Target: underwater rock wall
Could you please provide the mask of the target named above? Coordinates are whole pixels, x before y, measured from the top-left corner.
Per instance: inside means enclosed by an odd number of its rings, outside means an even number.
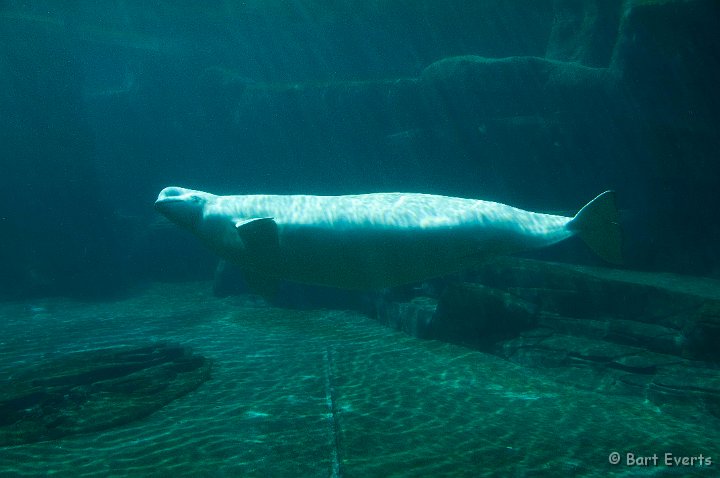
[[[717,55],[720,44],[720,6],[713,0],[640,2],[624,12],[610,68],[621,72],[625,108],[633,122],[626,126],[626,141],[635,156],[643,158],[645,179],[651,186],[647,191],[647,205],[640,209],[645,215],[636,221],[646,230],[633,229],[639,243],[633,249],[639,264],[685,273],[708,273],[718,277],[719,255],[715,245],[720,237],[717,225],[707,222],[707,216],[712,213],[708,205],[716,201],[715,170],[715,153],[720,147],[720,137],[715,132],[720,121],[720,92],[713,86],[720,77],[720,60]]]

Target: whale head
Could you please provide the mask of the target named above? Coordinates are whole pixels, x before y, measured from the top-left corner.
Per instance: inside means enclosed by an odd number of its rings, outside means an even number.
[[[210,199],[214,197],[212,194],[180,187],[165,187],[160,193],[155,203],[156,210],[175,223],[190,230],[194,230],[202,220],[204,208]]]

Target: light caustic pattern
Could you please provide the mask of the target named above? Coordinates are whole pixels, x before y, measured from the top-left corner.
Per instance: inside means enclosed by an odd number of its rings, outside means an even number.
[[[679,456],[716,452],[720,434],[716,421],[662,412],[640,397],[620,397],[559,384],[553,378],[485,354],[452,345],[415,339],[388,329],[357,313],[332,311],[297,311],[255,306],[245,298],[216,299],[209,294],[210,284],[156,286],[133,298],[112,302],[83,303],[54,298],[31,304],[0,304],[0,380],[10,379],[21,368],[53,355],[112,345],[165,341],[183,344],[214,361],[211,380],[144,419],[106,431],[0,450],[0,476],[36,476],[40,473],[62,476],[146,476],[159,473],[191,476],[512,476],[519,469],[534,476],[606,476],[619,468],[608,463],[608,454],[615,449],[643,454],[670,451]],[[685,476],[708,476],[705,469],[684,469]]]

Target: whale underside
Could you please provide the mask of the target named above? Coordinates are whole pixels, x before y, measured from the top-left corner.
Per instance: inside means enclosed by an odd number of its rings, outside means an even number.
[[[454,230],[454,241],[448,241],[442,230],[399,230],[355,231],[348,229],[337,232],[308,227],[295,227],[291,225],[279,227],[279,263],[276,276],[299,282],[333,286],[351,289],[375,289],[417,281],[457,271],[477,263],[493,252],[499,253],[503,246],[510,246],[499,241],[485,241],[487,247],[480,248],[477,239],[469,228]],[[261,274],[268,270],[267,263],[261,262],[255,266],[245,264],[247,268]]]
[[[530,212],[495,202],[413,193],[382,193],[344,196],[274,195],[218,196],[205,192],[170,186],[161,192],[155,207],[172,221],[189,230],[219,256],[243,269],[251,284],[285,280],[350,289],[378,289],[424,280],[473,267],[488,257],[548,246],[578,234],[604,259],[614,263],[620,262],[620,236],[613,192],[607,191],[589,203],[574,218]]]

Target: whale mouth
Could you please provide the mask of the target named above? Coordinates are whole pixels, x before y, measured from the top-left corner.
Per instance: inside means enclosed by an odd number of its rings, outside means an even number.
[[[159,198],[155,201],[155,205],[157,205],[171,203],[183,202],[183,198],[179,197],[162,197],[164,198]]]
[[[174,204],[177,204],[183,202],[183,199],[179,197],[162,197],[164,198],[159,198],[155,201],[154,206],[156,210],[162,211],[166,210]]]

